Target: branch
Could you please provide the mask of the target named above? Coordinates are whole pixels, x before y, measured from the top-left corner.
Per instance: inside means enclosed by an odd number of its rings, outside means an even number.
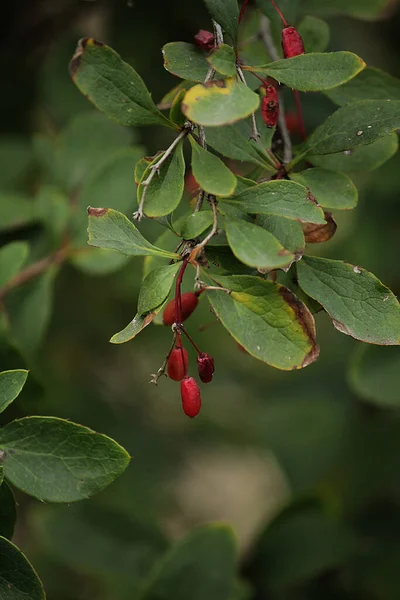
[[[141,196],[139,204],[138,209],[133,215],[133,218],[139,221],[143,218],[143,209],[148,187],[153,179],[156,173],[159,173],[160,168],[164,163],[171,155],[173,151],[182,139],[188,135],[192,128],[192,123],[185,123],[185,126],[179,134],[156,163],[150,167],[150,172],[148,176],[145,181],[140,184],[140,188],[143,190]]]
[[[278,126],[283,142],[283,162],[285,166],[292,160],[292,144],[290,134],[286,123],[283,99],[283,94],[279,91],[279,109]],[[261,36],[268,53],[273,61],[279,60],[280,58],[272,38],[270,22],[265,16],[262,16],[261,21]]]

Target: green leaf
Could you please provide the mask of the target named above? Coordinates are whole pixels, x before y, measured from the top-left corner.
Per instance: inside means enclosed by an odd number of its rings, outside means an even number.
[[[133,138],[132,131],[120,126],[96,111],[81,113],[72,119],[58,137],[55,152],[55,166],[57,177],[57,182],[61,183],[67,191],[76,190],[97,166],[117,152],[131,144]]]
[[[222,127],[216,127],[206,128],[206,136],[207,144],[224,156],[236,160],[248,162],[264,168],[271,163],[270,162],[263,148],[257,143],[250,139],[251,133],[251,124],[245,119],[231,125],[226,125]]]
[[[400,349],[396,346],[387,347],[381,346],[364,345],[359,347],[352,361],[349,373],[349,381],[355,393],[365,400],[383,408],[399,408],[400,404],[400,398],[399,394],[400,384]]]
[[[182,42],[171,42],[164,45],[162,50],[164,61],[164,68],[172,74],[189,81],[203,82],[207,75],[209,68],[207,61],[203,53],[193,44]]]
[[[34,203],[32,199],[25,195],[12,192],[0,192],[0,232],[24,227],[36,219]]]
[[[11,325],[11,332],[13,340],[24,357],[31,359],[40,347],[44,338],[51,315],[53,300],[54,282],[59,268],[54,266],[49,268],[45,273],[33,279],[22,286],[14,288],[8,293],[5,301]]]
[[[184,97],[186,93],[186,89],[182,89],[177,95],[174,100],[171,106],[169,117],[171,121],[180,127],[183,127],[186,121],[185,115],[182,112],[182,102]]]
[[[243,275],[228,277],[215,276],[219,284],[230,290],[230,294],[219,291],[206,291],[215,314],[235,340],[245,348],[250,355],[274,367],[284,370],[290,370],[302,368],[312,363],[318,358],[319,350],[315,338],[315,325],[313,317],[304,304],[300,302],[288,288],[260,278]]]
[[[302,0],[302,10],[308,13],[330,17],[342,15],[354,17],[355,18],[368,19],[381,16],[380,15],[389,4],[389,0],[325,0],[322,2],[319,0]]]
[[[50,238],[56,247],[60,245],[60,238],[66,230],[67,225],[71,212],[71,205],[70,200],[66,194],[59,188],[53,185],[44,185],[40,187],[36,200],[36,210],[38,219],[45,227],[50,236]]]
[[[159,217],[169,214],[176,209],[180,202],[183,194],[184,188],[185,163],[183,155],[183,141],[180,141],[174,149],[171,155],[167,158],[151,181],[147,188],[144,206],[144,213],[150,217]],[[158,160],[158,156],[146,170],[143,175],[141,181],[143,183]],[[139,184],[138,193],[138,199],[143,192],[142,184]]]
[[[213,212],[210,210],[205,210],[190,214],[184,222],[181,231],[181,236],[186,240],[194,239],[202,233],[212,225],[213,221]]]
[[[349,82],[332,90],[327,91],[326,94],[332,101],[341,106],[353,102],[370,99],[381,100],[391,99],[394,100],[400,100],[400,80],[376,68],[368,67]]]
[[[0,554],[1,558],[0,565],[0,596],[2,600],[45,600],[45,595],[42,584],[32,566],[24,555],[14,544],[3,537],[0,537]]]
[[[145,239],[130,220],[124,215],[116,210],[104,208],[96,208],[88,207],[89,223],[89,239],[88,243],[93,246],[117,250],[128,256],[136,256],[157,255],[169,258],[178,258],[179,255],[157,248]]]
[[[212,18],[229,34],[233,41],[236,40],[238,24],[239,10],[237,0],[204,0]]]
[[[0,535],[8,539],[11,539],[13,535],[16,519],[16,507],[13,493],[5,481],[0,486]],[[1,571],[1,564],[0,566],[0,573]]]
[[[24,385],[28,375],[28,371],[24,370],[11,370],[0,372],[0,413],[4,411],[17,397],[21,391]]]
[[[45,548],[47,553],[74,571],[95,577],[97,581],[112,577],[115,585],[115,577],[130,586],[145,578],[156,561],[168,547],[166,541],[153,523],[148,523],[140,516],[128,515],[98,506],[94,503],[83,502],[70,507],[47,508],[34,514],[34,523],[38,538]],[[116,594],[116,598],[122,597]]]
[[[278,268],[288,267],[293,261],[295,257],[287,250],[282,245],[270,232],[254,224],[242,220],[229,218],[225,220],[225,229],[229,244],[234,254],[240,261],[249,266],[258,268],[264,272]]]
[[[221,525],[209,525],[194,530],[185,538],[175,544],[172,548],[155,567],[143,592],[142,600],[207,600],[230,600],[234,585],[236,570],[236,542],[232,531],[229,527]]]
[[[303,39],[306,53],[321,53],[325,51],[328,46],[330,37],[330,32],[328,24],[324,21],[314,16],[306,16],[301,22],[298,27],[298,31]]]
[[[222,44],[214,49],[207,57],[207,62],[219,73],[226,76],[231,77],[236,77],[236,58],[234,50],[232,47],[226,44]]]
[[[383,101],[379,100],[364,100],[341,107],[311,134],[305,144],[306,151],[315,154],[330,154],[352,149],[361,145],[368,145],[380,138],[387,135],[400,127],[400,101],[390,100]]]
[[[378,168],[390,159],[398,151],[398,136],[395,132],[379,139],[376,141],[366,146],[359,146],[354,149],[335,154],[313,155],[306,157],[312,164],[334,170],[350,173],[361,171],[371,171]]]
[[[136,163],[134,171],[134,179],[136,184],[138,185],[142,179],[144,174],[146,170],[157,158],[161,158],[164,152],[159,152],[153,157],[146,157],[148,156],[143,157]]]
[[[319,224],[324,224],[325,221],[322,209],[307,197],[307,191],[305,187],[297,183],[280,179],[279,181],[270,181],[255,185],[240,194],[238,198],[228,199],[221,201],[221,205],[227,203],[249,213],[260,214],[267,214],[285,217],[303,222],[307,222]]]
[[[142,79],[132,67],[123,61],[117,53],[109,47],[92,38],[85,38],[80,40],[69,66],[71,77],[81,92],[102,112],[122,125],[130,126],[141,125],[156,125],[173,126],[156,107]]]
[[[127,468],[130,458],[127,452],[112,439],[75,423],[54,417],[38,417],[34,416],[13,421],[0,430],[0,448],[5,454],[4,462],[5,476],[14,486],[28,494],[41,500],[55,502],[71,502],[87,498],[104,489]]]
[[[102,276],[114,273],[124,267],[129,262],[130,258],[117,251],[108,249],[84,247],[77,250],[72,253],[69,259],[74,266],[74,267],[87,274],[93,276]]]
[[[395,295],[371,273],[354,265],[340,261],[306,256],[297,265],[298,280],[301,288],[310,296],[322,305],[329,314],[336,329],[359,340],[378,345],[395,345],[400,344],[400,305]]]
[[[27,257],[30,248],[26,242],[12,242],[0,249],[0,287],[2,287],[20,271]]]
[[[259,96],[242,83],[233,78],[224,80],[212,81],[206,84],[200,84],[193,87],[186,94],[182,106],[182,110],[188,119],[196,123],[207,126],[218,126],[233,123],[250,115],[257,109],[260,103]]]
[[[189,138],[192,149],[192,169],[193,175],[200,187],[206,192],[213,195],[223,197],[231,196],[234,192],[237,184],[235,175],[230,170],[219,158],[210,152],[204,149],[190,136]]]
[[[165,303],[163,303],[152,311],[150,314],[145,315],[141,315],[137,313],[130,323],[122,330],[118,332],[111,337],[110,342],[114,344],[120,344],[125,343],[129,341],[135,337],[146,327],[153,321],[156,316],[163,308]]]
[[[169,265],[156,268],[150,271],[143,281],[141,285],[138,301],[138,313],[143,315],[155,309],[163,303],[168,297],[178,271],[182,265],[181,261],[171,265]]]
[[[291,58],[279,60],[266,65],[250,67],[246,67],[248,70],[272,77],[278,81],[294,89],[302,91],[319,91],[335,87],[344,83],[359,73],[366,66],[360,57],[350,52],[340,51],[340,52],[303,54]]]
[[[305,241],[302,227],[300,223],[296,221],[275,215],[257,215],[256,224],[270,232],[273,236],[277,238],[284,248],[294,254],[296,261],[304,253]]]
[[[182,90],[188,91],[187,90],[194,86],[194,82],[185,80],[173,87],[170,91],[165,94],[161,100],[158,105],[159,108],[165,110],[171,108],[172,104],[176,98]]]
[[[320,205],[325,208],[346,210],[354,208],[357,204],[358,200],[358,192],[350,178],[342,173],[320,168],[312,168],[299,173],[291,173],[290,177],[295,181],[309,188],[311,192],[315,197]]]

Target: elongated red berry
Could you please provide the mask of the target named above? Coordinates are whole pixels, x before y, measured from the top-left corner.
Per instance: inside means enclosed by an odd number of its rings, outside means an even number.
[[[282,31],[282,46],[285,59],[300,55],[305,53],[304,43],[301,36],[297,30],[293,27],[285,27]]]
[[[198,302],[198,295],[192,292],[188,292],[181,295],[182,315],[182,321],[184,321],[190,316],[197,306]],[[163,315],[163,323],[166,325],[172,325],[175,321],[175,299],[172,299],[167,305],[164,310]]]
[[[197,34],[194,37],[195,44],[203,51],[212,49],[214,46],[214,35],[210,32],[206,30],[199,30]]]
[[[184,412],[188,417],[193,418],[199,413],[201,406],[201,401],[200,390],[198,385],[196,381],[193,377],[185,377],[181,382],[181,391],[182,407]]]
[[[274,127],[278,121],[279,113],[279,103],[278,94],[276,89],[274,85],[270,84],[265,86],[265,94],[262,100],[261,109],[262,116],[265,123],[268,127]]]
[[[206,353],[202,353],[198,355],[197,360],[198,370],[199,376],[202,382],[205,383],[211,382],[213,376],[214,370],[214,360],[211,356]]]
[[[175,381],[180,381],[187,375],[188,361],[188,355],[186,349],[180,346],[176,346],[172,351],[169,357],[168,361],[167,370],[169,378]]]

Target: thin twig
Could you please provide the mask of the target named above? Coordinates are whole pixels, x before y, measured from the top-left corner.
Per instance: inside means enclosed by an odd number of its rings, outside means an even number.
[[[138,209],[133,215],[133,218],[139,221],[143,218],[143,209],[148,187],[153,179],[156,173],[158,173],[162,165],[171,155],[173,151],[182,139],[188,135],[192,128],[191,123],[187,123],[179,134],[163,154],[159,160],[155,164],[150,167],[150,172],[147,178],[139,185],[142,191],[139,204]]]
[[[213,211],[213,224],[212,228],[210,232],[200,243],[195,246],[190,255],[189,262],[191,262],[196,259],[197,256],[201,251],[208,243],[217,231],[218,227],[218,217],[215,197],[211,195],[207,195]]]
[[[217,22],[213,20],[214,34],[214,47],[216,47],[223,43],[224,40],[221,26]],[[204,126],[198,124],[198,129],[199,141],[202,148],[206,150],[207,148]],[[201,209],[204,201],[205,193],[202,189],[197,198],[196,204],[193,212],[199,212]],[[204,83],[210,82],[214,77],[216,72],[213,67],[210,66],[205,79]]]
[[[32,264],[9,280],[0,290],[0,300],[1,302],[9,291],[26,283],[37,276],[41,274],[53,265],[59,265],[66,259],[69,247],[65,246],[60,248],[54,253]]]
[[[260,140],[261,136],[257,128],[255,113],[253,112],[251,115],[252,129],[252,133],[250,137],[250,139],[255,140],[253,141],[257,142]],[[237,72],[239,77],[243,84],[247,86],[247,83],[242,70],[240,66],[236,65]]]
[[[292,160],[292,144],[290,134],[286,123],[283,98],[282,92],[278,92],[279,98],[279,109],[278,126],[283,142],[283,163],[286,165]],[[270,22],[267,17],[262,16],[260,26],[260,30],[261,36],[268,53],[273,61],[276,61],[280,59],[279,55],[274,44],[271,31]]]
[[[162,365],[155,374],[151,374],[152,380],[151,378],[150,383],[154,383],[156,385],[158,384],[158,380],[161,376],[165,374],[165,372],[168,362],[170,356],[175,346],[176,341],[177,337],[177,331],[174,331],[174,334],[172,342],[167,354],[164,360]]]

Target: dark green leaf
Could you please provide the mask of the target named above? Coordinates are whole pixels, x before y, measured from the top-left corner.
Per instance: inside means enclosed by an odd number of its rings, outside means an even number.
[[[293,180],[309,188],[311,192],[321,206],[325,208],[346,210],[354,208],[357,204],[358,200],[358,192],[351,179],[342,173],[320,168],[308,169],[300,173],[292,173],[290,176]]]
[[[238,24],[239,10],[237,0],[204,0],[205,3],[213,19],[222,26],[222,27],[231,37],[234,42],[236,40]]]
[[[395,100],[400,100],[400,80],[376,68],[368,67],[349,82],[332,90],[326,92],[326,94],[332,101],[341,106],[355,101],[371,99],[382,100],[390,99]]]
[[[225,220],[225,229],[229,244],[234,254],[240,261],[249,266],[258,268],[264,272],[274,269],[288,267],[293,261],[295,257],[287,250],[282,245],[270,232],[254,224],[242,220],[229,218]]]
[[[13,535],[16,519],[16,507],[14,497],[12,491],[4,480],[0,487],[0,535],[8,539],[11,539]],[[0,566],[0,579],[1,577],[1,564]]]
[[[85,38],[80,40],[69,67],[71,76],[74,82],[83,94],[100,110],[120,124],[129,126],[140,125],[156,125],[173,126],[156,107],[142,79],[132,67],[123,61],[117,53],[109,47],[92,38]]]
[[[325,221],[322,209],[307,197],[307,191],[305,187],[290,181],[282,180],[265,182],[251,187],[247,190],[243,192],[237,198],[223,200],[223,204],[228,203],[233,206],[247,212],[257,214],[270,214],[300,221],[321,224],[325,223]]]
[[[190,136],[190,140],[192,149],[192,169],[193,175],[201,188],[207,193],[222,197],[230,196],[234,193],[236,186],[236,177],[226,165],[216,156],[210,152],[204,149]]]
[[[4,231],[23,227],[30,223],[36,219],[35,210],[35,206],[33,200],[27,196],[22,194],[18,194],[11,192],[0,193],[0,231]]]
[[[150,271],[143,281],[141,285],[138,301],[138,312],[140,315],[144,315],[160,306],[167,299],[175,279],[176,275],[182,264],[180,261],[172,265],[169,265],[156,268]]]
[[[269,165],[269,161],[262,147],[251,139],[251,124],[245,119],[231,125],[226,125],[222,127],[216,127],[206,128],[206,136],[207,144],[224,156],[236,160],[249,162],[265,168],[266,163]]]
[[[276,79],[279,83],[283,83],[292,88],[302,91],[319,91],[335,87],[344,83],[359,73],[366,66],[360,57],[350,52],[341,51],[339,52],[305,54],[296,56],[292,58],[279,60],[266,65],[247,67],[250,70]]]
[[[3,537],[0,537],[0,598],[3,600],[45,600],[45,595],[42,584],[32,566],[21,551],[13,544]]]
[[[141,234],[130,220],[124,215],[116,210],[104,208],[93,208],[89,207],[88,211],[89,217],[89,244],[93,246],[117,250],[128,256],[136,256],[157,255],[169,258],[178,258],[179,255],[157,248],[148,242]]]
[[[85,273],[92,276],[102,276],[116,272],[126,265],[130,259],[126,256],[117,251],[108,249],[84,247],[77,250],[72,253],[69,260],[76,268]]]
[[[400,100],[365,100],[355,102],[340,108],[312,133],[305,145],[305,149],[313,154],[330,154],[350,150],[361,145],[368,145],[380,138],[387,135],[400,127]]]
[[[354,149],[335,154],[313,155],[307,157],[312,164],[330,169],[349,173],[361,171],[371,171],[378,168],[392,157],[398,151],[398,136],[395,132],[379,139],[376,141],[366,146],[359,146]]]
[[[97,433],[87,428],[65,420],[52,417],[28,417],[13,421],[0,430],[0,448],[5,454],[4,462],[5,476],[15,487],[41,500],[56,502],[71,502],[88,498],[106,487],[124,471],[128,465],[130,458],[125,450],[109,437]]]
[[[224,525],[208,525],[193,531],[170,550],[155,567],[143,592],[142,600],[207,600],[230,600],[233,589],[236,571],[236,545],[232,530]]]
[[[258,108],[260,101],[260,97],[243,84],[233,78],[224,80],[212,81],[206,84],[199,84],[190,89],[186,94],[182,105],[182,109],[187,118],[196,123],[207,126],[218,126],[233,123],[250,115]]]
[[[394,408],[399,408],[400,404],[400,349],[396,346],[387,347],[367,345],[363,345],[358,348],[350,367],[349,376],[350,384],[357,395],[370,402],[381,407]]]
[[[202,82],[204,81],[209,70],[209,66],[203,53],[193,44],[182,42],[170,42],[165,45],[162,50],[164,61],[164,68],[172,74],[189,81]]]
[[[147,188],[144,206],[144,213],[150,217],[159,217],[169,214],[176,209],[180,202],[183,194],[184,188],[185,163],[183,155],[183,140],[177,144],[172,153],[165,161],[152,179]],[[142,182],[149,176],[151,170],[156,163],[157,159],[145,170],[138,188],[138,198],[140,198],[143,192]]]
[[[207,57],[207,61],[217,72],[229,77],[236,77],[236,58],[234,50],[232,47],[226,44],[222,44],[214,49]]]
[[[160,159],[165,152],[159,152],[153,157],[146,157],[148,156],[143,157],[136,163],[134,171],[134,179],[136,184],[138,185],[142,179],[144,174],[146,170],[156,159]]]
[[[171,108],[173,102],[181,91],[190,89],[194,84],[194,82],[185,80],[182,81],[171,90],[165,94],[158,105],[159,108],[164,110]]]
[[[13,277],[20,271],[27,257],[29,250],[28,244],[24,242],[13,242],[0,249],[0,287],[2,287]]]
[[[256,224],[270,232],[273,236],[277,238],[284,248],[294,254],[296,260],[304,253],[305,241],[301,224],[299,222],[286,218],[273,215],[257,215]]]
[[[6,409],[8,405],[12,403],[22,390],[28,375],[28,371],[24,370],[12,370],[0,372],[0,413]]]
[[[219,291],[206,291],[215,313],[234,339],[246,349],[249,354],[270,365],[280,369],[287,370],[302,368],[318,359],[319,350],[315,338],[315,325],[313,317],[304,304],[300,302],[288,288],[260,278],[243,275],[228,277],[216,276],[217,281],[224,287],[233,291],[229,294]]]
[[[129,341],[135,337],[146,327],[153,321],[156,316],[164,307],[164,303],[145,316],[137,313],[130,323],[122,330],[113,335],[110,340],[111,343],[118,344],[124,343]]]
[[[181,107],[183,99],[186,93],[186,89],[182,89],[177,95],[173,101],[170,111],[169,117],[171,121],[180,127],[183,127],[186,121],[186,117],[182,112],[182,107]]]
[[[188,216],[183,225],[181,230],[181,234],[184,239],[189,240],[197,237],[213,224],[213,212],[210,210],[204,210],[192,214]]]
[[[319,302],[329,314],[336,329],[359,340],[380,345],[395,345],[400,344],[400,305],[395,295],[371,273],[359,267],[341,261],[312,257],[304,257],[297,265],[298,278],[300,287],[310,296]]]
[[[306,53],[320,53],[325,51],[328,46],[330,37],[329,25],[323,20],[313,16],[306,16],[301,22],[298,27],[298,30],[303,40]]]

